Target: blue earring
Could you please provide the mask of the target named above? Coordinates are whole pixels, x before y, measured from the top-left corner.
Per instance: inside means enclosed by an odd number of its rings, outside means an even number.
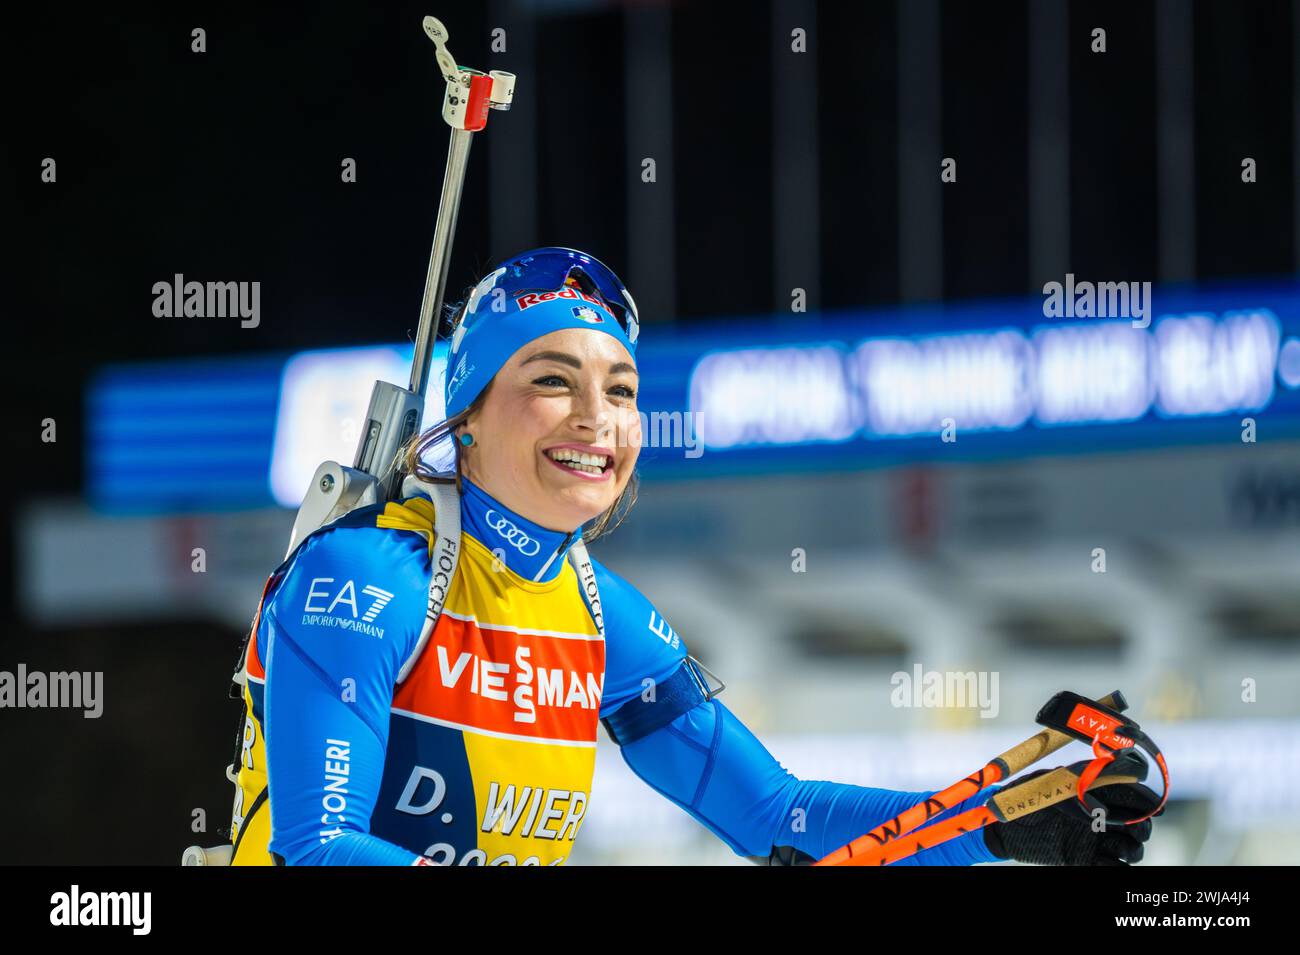
[[[463,446],[469,446],[473,444],[473,438],[471,434],[467,433],[463,433],[459,439]]]

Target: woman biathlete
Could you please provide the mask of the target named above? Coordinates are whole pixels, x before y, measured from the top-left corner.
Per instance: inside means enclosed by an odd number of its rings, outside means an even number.
[[[615,527],[635,499],[638,432],[635,304],[615,274],[591,256],[569,249],[543,247],[516,257],[484,277],[456,313],[445,388],[447,420],[409,445],[402,500],[354,510],[306,537],[268,580],[244,658],[246,716],[232,829],[234,864],[557,864],[568,858],[589,803],[599,721],[634,773],[705,826],[739,855],[770,863],[806,862],[824,856],[929,795],[799,779],[782,767],[713,692],[685,644],[638,588],[586,555],[585,543]],[[1083,815],[1053,809],[962,836],[905,860],[913,864],[969,864],[1011,858],[1055,864],[1112,864],[1140,860],[1151,822],[1095,834]],[[438,477],[421,462],[429,448],[455,441],[456,475]],[[1100,792],[1117,807],[1145,803],[1145,794],[1118,784]],[[989,798],[988,789],[950,811],[958,813]]]

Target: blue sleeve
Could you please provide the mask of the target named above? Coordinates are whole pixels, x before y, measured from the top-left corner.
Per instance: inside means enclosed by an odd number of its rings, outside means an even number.
[[[654,684],[661,683],[678,670],[687,654],[687,647],[650,602],[634,586],[593,559],[592,563],[605,619],[606,641],[606,672],[599,715],[603,719]]]
[[[383,775],[393,690],[400,667],[416,646],[426,607],[427,545],[417,534],[353,526],[323,531],[305,541],[263,611],[259,646],[265,649],[265,729],[271,833],[269,848],[290,865],[407,865],[419,861],[418,854],[369,834],[369,825]]]
[[[775,846],[790,845],[820,859],[932,794],[862,787],[826,781],[801,780],[785,770],[732,712],[716,699],[701,703],[654,732],[621,748],[626,763],[645,783],[681,807],[740,855],[767,857]],[[662,682],[680,666],[688,649],[650,602],[632,585],[593,560],[606,623],[606,680],[600,715],[602,719],[643,691],[648,684]],[[956,865],[1000,861],[989,852],[979,831],[922,851],[898,864]],[[928,823],[981,804],[997,790],[986,789]]]

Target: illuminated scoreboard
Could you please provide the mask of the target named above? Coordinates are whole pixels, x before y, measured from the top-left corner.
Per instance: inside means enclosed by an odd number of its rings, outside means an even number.
[[[1254,419],[1256,441],[1300,438],[1300,286],[1289,283],[1156,292],[1154,320],[1139,323],[1124,319],[1060,320],[1044,318],[1041,299],[846,313],[809,320],[805,328],[786,323],[779,344],[706,342],[689,370],[685,402],[703,450],[694,462],[664,451],[646,453],[666,472],[704,474],[749,468],[761,472],[881,466],[913,460],[960,460],[1241,440],[1244,418]],[[668,396],[642,389],[642,407]]]
[[[914,461],[987,459],[1240,441],[1248,426],[1259,443],[1300,438],[1300,283],[1281,282],[1154,291],[1150,320],[1047,318],[1042,298],[854,311],[677,326],[648,324],[637,354],[641,377],[638,405],[646,427],[639,468],[648,479],[884,467]],[[351,462],[374,379],[406,383],[412,348],[383,345],[273,356],[107,368],[88,389],[87,489],[91,501],[102,510],[158,512],[298,504],[319,461]],[[445,343],[434,353],[426,427],[440,419]]]
[[[1105,320],[1021,330],[1013,328],[913,337],[870,337],[851,347],[838,343],[725,350],[705,355],[691,371],[690,408],[698,414],[706,448],[715,449],[941,434],[946,426],[958,433],[1136,421],[1153,412],[1170,419],[1266,409],[1275,394],[1275,375],[1287,387],[1297,387],[1292,367],[1300,342],[1293,338],[1282,349],[1281,324],[1273,310],[1259,309],[1239,313],[1167,315],[1149,330]]]

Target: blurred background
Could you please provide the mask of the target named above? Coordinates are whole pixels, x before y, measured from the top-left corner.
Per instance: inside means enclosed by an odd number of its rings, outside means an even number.
[[[1300,2],[1253,2],[635,2],[493,1],[234,10],[218,4],[27,14],[7,154],[26,304],[9,318],[10,446],[19,451],[3,548],[8,614],[0,670],[103,672],[103,711],[0,709],[10,784],[0,788],[0,863],[177,863],[185,845],[218,843],[234,794],[224,776],[239,713],[226,694],[239,645],[316,463],[351,459],[373,379],[405,383],[447,150],[440,78],[421,16],[439,16],[460,64],[518,74],[514,106],[475,138],[448,283],[449,303],[502,256],[544,244],[583,248],[619,271],[641,306],[641,408],[669,437],[642,452],[640,500],[627,522],[592,553],[639,587],[727,688],[722,698],[796,775],[914,791],[945,786],[1033,731],[1036,710],[1060,688],[1097,696],[1119,687],[1170,762],[1175,796],[1146,851],[1153,864],[1300,862]],[[633,777],[603,733],[594,792],[574,863],[742,863],[700,826]],[[260,319],[155,317],[153,285],[185,280],[261,283]],[[1048,316],[1043,286],[1073,282],[1152,283],[1145,317]],[[907,684],[968,675],[988,696],[929,705]]]

